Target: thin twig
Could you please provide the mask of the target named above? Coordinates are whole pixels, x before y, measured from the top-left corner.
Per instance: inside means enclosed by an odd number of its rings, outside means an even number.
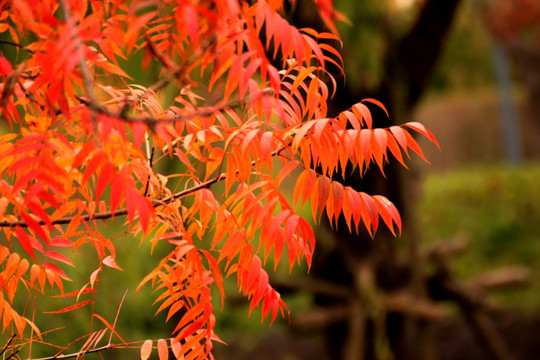
[[[153,162],[154,150],[154,146],[153,147],[152,145],[150,154],[148,157],[150,170],[151,168],[153,171]],[[149,173],[143,196],[147,196],[150,186],[151,179],[151,175]]]
[[[120,312],[122,305],[128,292],[128,290],[127,288],[122,298],[117,311],[112,327],[115,328],[117,323],[117,322]],[[111,330],[111,332],[109,340],[109,344],[111,344],[113,335],[114,334]]]
[[[9,339],[7,342],[0,351],[0,355],[3,355],[15,337],[16,337],[17,333],[14,333]]]

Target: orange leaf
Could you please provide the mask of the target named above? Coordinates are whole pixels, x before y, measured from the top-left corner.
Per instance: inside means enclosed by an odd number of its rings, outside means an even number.
[[[149,358],[152,351],[152,340],[146,340],[141,347],[141,360],[146,360]]]
[[[118,270],[123,271],[123,269],[119,267],[115,260],[115,258],[110,255],[103,259],[102,263],[107,266]]]
[[[386,114],[388,118],[389,116],[389,114],[385,106],[379,101],[375,99],[369,98],[365,98],[367,99],[363,99],[362,102],[369,102],[374,104],[381,108]]]
[[[176,341],[173,339],[170,340],[171,343],[170,347],[174,355],[177,359],[180,359],[181,349],[182,351],[182,346],[180,342]]]
[[[353,104],[352,109],[353,111],[360,120],[361,122],[365,123],[368,129],[371,129],[372,127],[373,122],[371,113],[368,107],[362,103],[358,103],[354,105]]]
[[[401,147],[408,157],[408,150],[407,146],[408,144],[407,140],[406,131],[401,128],[402,127],[396,126],[391,126],[389,129],[394,136],[394,137],[397,141],[397,142]]]
[[[96,313],[95,312],[92,316],[97,318],[113,333],[117,336],[119,340],[123,342],[124,344],[128,344],[126,342],[111,325],[100,315]]]
[[[376,205],[374,201],[371,196],[361,191],[359,194],[363,203],[363,214],[362,216],[365,224],[369,231],[370,224],[371,228],[370,234],[373,236],[376,231],[378,227],[379,218]]]
[[[396,225],[401,234],[401,219],[399,213],[394,204],[390,202],[387,198],[379,195],[376,195],[372,197],[374,199],[378,209],[378,211],[387,226],[392,232],[395,235],[392,222],[393,221]]]
[[[51,296],[54,298],[61,298],[77,296],[77,297],[83,294],[96,291],[95,290],[95,289],[88,288],[84,288],[80,290],[76,290],[72,292],[59,295]]]
[[[69,312],[78,308],[80,308],[93,302],[92,300],[86,300],[84,301],[83,301],[74,305],[68,306],[59,310],[53,311],[46,311],[43,313],[50,314],[56,314]]]
[[[431,141],[440,149],[440,147],[436,139],[432,133],[428,130],[427,130],[423,124],[416,122],[408,122],[403,125],[413,129],[423,135]]]
[[[98,279],[98,275],[99,275],[102,269],[102,267],[99,267],[99,268],[92,272],[91,276],[90,277],[90,284],[92,288],[93,289],[94,289],[94,285],[97,279]]]
[[[404,131],[405,135],[407,139],[407,143],[408,147],[414,151],[417,154],[425,161],[428,163],[430,163],[429,162],[425,157],[421,149],[417,143],[411,135],[406,131]]]

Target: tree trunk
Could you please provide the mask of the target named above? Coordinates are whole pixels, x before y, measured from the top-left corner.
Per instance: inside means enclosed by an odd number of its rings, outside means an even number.
[[[363,177],[357,172],[342,180],[344,184],[368,193],[384,195],[396,204],[404,219],[404,229],[407,233],[409,264],[416,264],[407,270],[398,261],[394,237],[381,227],[374,240],[364,229],[357,235],[350,235],[344,221],[339,223],[332,239],[320,239],[315,254],[312,276],[348,286],[352,289],[363,290],[371,286],[357,269],[369,267],[372,274],[375,288],[372,294],[357,294],[364,310],[360,311],[352,305],[351,315],[362,313],[364,324],[359,324],[357,319],[330,325],[327,331],[327,337],[334,359],[377,359],[381,358],[418,359],[428,358],[430,354],[422,343],[427,337],[425,323],[413,321],[398,314],[387,314],[380,306],[382,299],[381,294],[402,288],[410,288],[417,296],[423,296],[424,291],[420,280],[422,268],[419,261],[417,245],[419,235],[415,230],[416,226],[407,209],[415,196],[411,192],[410,183],[414,183],[414,172],[408,171],[406,184],[399,164],[394,161],[384,167],[386,178],[377,169],[371,169]],[[389,40],[389,44],[396,44],[388,53],[385,63],[386,73],[378,89],[372,94],[356,93],[347,85],[340,87],[334,99],[333,109],[345,110],[363,98],[372,97],[382,101],[389,110],[391,118],[387,118],[384,112],[376,107],[368,105],[372,111],[375,128],[408,122],[413,109],[424,92],[443,47],[444,40],[450,28],[460,0],[429,0],[422,9],[414,25],[406,35],[397,41]],[[316,304],[330,307],[343,304],[343,300],[320,295],[316,297]],[[351,339],[354,333],[362,334],[363,339]],[[355,341],[363,346],[354,346]],[[351,48],[355,44],[345,44]]]

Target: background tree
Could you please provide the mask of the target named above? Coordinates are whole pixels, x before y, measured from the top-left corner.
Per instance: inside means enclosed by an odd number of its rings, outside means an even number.
[[[528,113],[525,119],[524,131],[526,146],[526,154],[530,158],[540,158],[540,144],[537,140],[540,133],[540,122],[537,117],[540,109],[540,73],[538,66],[540,59],[539,47],[540,43],[540,3],[533,1],[522,0],[509,3],[502,1],[490,1],[483,6],[483,16],[494,37],[500,42],[513,59],[527,94],[528,108]]]
[[[350,105],[333,117],[327,115],[328,102],[338,87],[329,66],[342,70],[333,20],[340,17],[329,1],[317,1],[319,14],[332,33],[294,27],[284,18],[283,1],[206,1],[0,1],[3,38],[0,57],[2,132],[0,139],[0,225],[2,232],[0,251],[0,308],[3,332],[9,335],[1,352],[11,358],[23,349],[32,357],[33,345],[51,345],[51,358],[68,358],[119,347],[139,347],[142,360],[149,357],[154,347],[162,360],[172,351],[175,357],[188,359],[211,358],[212,341],[216,340],[213,295],[224,299],[223,277],[236,276],[238,290],[250,300],[250,311],[260,306],[263,319],[288,312],[278,292],[271,286],[264,266],[270,258],[275,267],[286,252],[289,269],[302,260],[310,265],[316,241],[310,224],[298,213],[309,199],[309,212],[317,222],[324,212],[331,223],[342,219],[348,231],[357,231],[361,222],[372,235],[383,221],[393,234],[401,229],[401,220],[395,206],[383,196],[366,194],[336,180],[352,168],[363,174],[371,162],[382,170],[391,153],[402,165],[409,149],[423,156],[410,131],[435,139],[419,122],[376,129],[367,103],[387,111],[378,100],[369,99]],[[157,293],[158,310],[175,322],[171,339],[125,340],[117,330],[120,309],[112,319],[102,315],[96,305],[106,268],[121,270],[114,241],[103,230],[112,219],[122,218],[125,233],[166,252],[157,266],[140,281],[138,288],[149,282]],[[72,302],[64,307],[47,309],[48,314],[60,314],[90,307],[89,332],[64,344],[49,344],[37,304],[48,304],[52,295]],[[77,253],[89,258],[95,252],[96,266],[83,283],[66,286]],[[151,66],[159,70],[148,86],[132,83],[134,74]],[[291,175],[295,177],[292,198],[286,195],[283,186]],[[168,159],[182,165],[180,171],[166,172]],[[129,73],[126,59],[138,59],[138,66]]]
[[[388,318],[384,304],[388,295],[404,290],[414,303],[425,299],[428,290],[421,274],[423,270],[418,252],[420,234],[416,232],[416,224],[410,208],[414,203],[415,191],[414,175],[402,176],[399,168],[390,163],[384,167],[384,172],[373,171],[364,175],[356,171],[345,178],[344,183],[360,191],[381,193],[395,200],[398,208],[404,213],[404,226],[408,229],[406,251],[400,251],[390,233],[378,233],[375,242],[367,232],[356,235],[345,232],[346,224],[340,224],[331,240],[324,241],[316,254],[312,275],[325,283],[337,284],[356,289],[352,297],[363,306],[355,309],[349,298],[336,294],[318,294],[315,301],[329,314],[340,310],[341,317],[330,317],[321,325],[325,328],[333,358],[351,359],[384,357],[388,350],[401,359],[417,359],[427,355],[429,347],[423,345],[425,339],[423,321],[402,316],[403,312],[391,313]],[[410,121],[412,113],[427,88],[460,3],[459,0],[432,1],[416,1],[408,19],[399,20],[392,11],[392,1],[380,2],[363,1],[353,2],[338,2],[337,7],[346,13],[352,26],[342,26],[345,44],[356,44],[343,50],[347,73],[352,75],[342,80],[330,107],[334,111],[350,106],[360,94],[368,94],[388,105],[392,115],[389,119],[383,111],[372,107],[374,127],[386,127]],[[319,29],[324,28],[324,23],[312,9],[311,1],[299,1],[294,23]],[[359,48],[371,49],[367,52],[355,50]],[[404,267],[403,258],[407,259]]]

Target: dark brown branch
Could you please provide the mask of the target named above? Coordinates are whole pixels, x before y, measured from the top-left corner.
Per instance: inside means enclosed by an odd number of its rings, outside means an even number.
[[[153,171],[153,164],[154,150],[154,146],[152,146],[151,149],[150,155],[148,160],[149,162],[149,166]],[[143,196],[147,196],[149,188],[150,188],[151,175],[149,173]]]
[[[35,51],[27,49],[24,45],[11,41],[7,40],[0,40],[0,43],[16,47],[26,51],[31,54],[34,54],[35,52]]]
[[[227,176],[223,173],[216,177],[198,185],[176,193],[171,196],[161,200],[156,200],[152,201],[152,206],[155,207],[170,203],[180,198],[195,192],[204,188],[207,188],[213,184],[223,180]],[[115,211],[103,212],[90,215],[84,215],[79,218],[84,221],[108,219],[117,216],[123,216],[128,214],[128,209],[122,209]],[[29,227],[24,221],[0,221],[0,228],[5,227],[13,227],[17,226],[22,227]],[[53,225],[70,223],[75,217],[73,215],[69,217],[64,217],[51,222]],[[46,225],[46,223],[40,220],[41,221],[37,221],[39,225]]]
[[[152,200],[152,206],[156,207],[168,204],[176,200],[193,193],[202,189],[207,188],[216,183],[224,180],[226,177],[226,173],[220,173],[218,176],[200,184],[178,192],[164,199],[156,200]],[[124,216],[128,214],[128,208],[122,209],[113,212],[111,211],[98,213],[91,215],[84,215],[79,217],[79,219],[85,221],[109,219],[116,216]],[[0,221],[0,228],[7,227],[29,227],[24,221]],[[76,216],[70,216],[51,221],[53,225],[70,223]],[[286,147],[282,147],[270,153],[272,157],[280,154]],[[46,225],[45,221],[39,220],[35,221],[40,225]],[[256,163],[252,160],[252,166]]]
[[[8,340],[6,344],[4,345],[0,351],[0,356],[4,354],[9,346],[13,340],[17,335],[17,333],[14,333]]]

